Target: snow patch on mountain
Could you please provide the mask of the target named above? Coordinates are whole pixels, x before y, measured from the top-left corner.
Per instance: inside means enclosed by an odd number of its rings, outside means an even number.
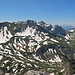
[[[0,60],[4,57],[0,55]]]
[[[58,44],[58,41],[52,38],[50,40],[54,42],[57,42]]]
[[[61,72],[62,72],[66,69],[62,69]]]
[[[25,31],[22,32],[18,32],[14,35],[17,36],[15,35],[20,36],[30,36],[28,35],[32,36],[35,36],[34,33],[36,30],[37,29],[33,29],[33,28],[28,26]]]
[[[34,29],[32,27],[29,27],[29,26],[26,28],[26,30],[24,30],[23,32],[18,32],[15,34],[15,36],[30,36],[33,37],[33,39],[37,40],[38,42],[44,40],[48,39],[49,37],[47,36],[48,34],[47,33],[43,33],[43,32],[40,33],[40,35],[38,35],[38,32],[36,31],[36,29]],[[36,35],[35,33],[37,33]],[[44,35],[42,36],[42,35]],[[43,37],[43,36],[45,36]]]
[[[42,62],[46,62],[42,59],[41,58],[40,60],[41,56],[36,56],[36,54],[33,54],[33,57],[37,60],[41,61]]]
[[[54,75],[54,73],[49,74],[52,75]]]
[[[10,41],[8,40],[12,37],[12,33],[11,35],[10,30],[9,32],[6,26],[3,28],[1,28],[0,32],[1,30],[0,35],[0,43],[4,43],[8,41]]]
[[[61,62],[62,61],[59,56],[60,55],[55,55],[55,58],[48,61],[53,62]]]

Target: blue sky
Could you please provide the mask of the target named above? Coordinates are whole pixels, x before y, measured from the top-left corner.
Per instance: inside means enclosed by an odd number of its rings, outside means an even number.
[[[3,21],[24,21],[28,19],[30,19],[38,21],[42,20],[46,22],[47,23],[55,24],[59,24],[61,25],[66,24],[70,25],[70,24],[72,25],[73,24],[74,26],[75,22],[75,0],[0,0],[0,22]]]

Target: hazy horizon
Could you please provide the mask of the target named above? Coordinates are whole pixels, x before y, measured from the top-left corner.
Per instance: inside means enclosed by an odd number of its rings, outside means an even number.
[[[53,25],[55,24],[62,25],[75,25],[75,1],[73,0],[60,0],[62,1],[58,0],[11,0],[13,1],[9,0],[1,0],[0,3],[0,11],[1,9],[0,16],[0,22],[8,21],[12,22],[17,21],[24,21],[28,19],[38,21],[42,20],[46,22],[47,23],[49,23]]]

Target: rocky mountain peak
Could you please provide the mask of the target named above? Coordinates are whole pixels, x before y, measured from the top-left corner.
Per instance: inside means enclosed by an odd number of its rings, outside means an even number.
[[[30,20],[26,20],[28,21],[19,21],[15,23],[17,24],[36,24],[36,21]]]
[[[40,21],[36,24],[41,25],[47,24],[43,21]]]
[[[59,35],[66,35],[66,31],[60,26],[56,25],[54,25],[51,30],[52,32],[53,33]]]

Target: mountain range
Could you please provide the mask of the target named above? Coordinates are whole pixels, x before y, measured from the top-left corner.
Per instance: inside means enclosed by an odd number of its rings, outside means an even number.
[[[52,26],[51,24],[47,24],[43,21],[37,22],[32,20],[29,20],[25,21],[20,21],[11,23],[9,22],[4,22],[0,23],[0,75],[71,75],[75,74],[75,66],[74,60],[75,50],[75,29],[67,30],[69,31],[64,30],[61,26],[57,25]]]

